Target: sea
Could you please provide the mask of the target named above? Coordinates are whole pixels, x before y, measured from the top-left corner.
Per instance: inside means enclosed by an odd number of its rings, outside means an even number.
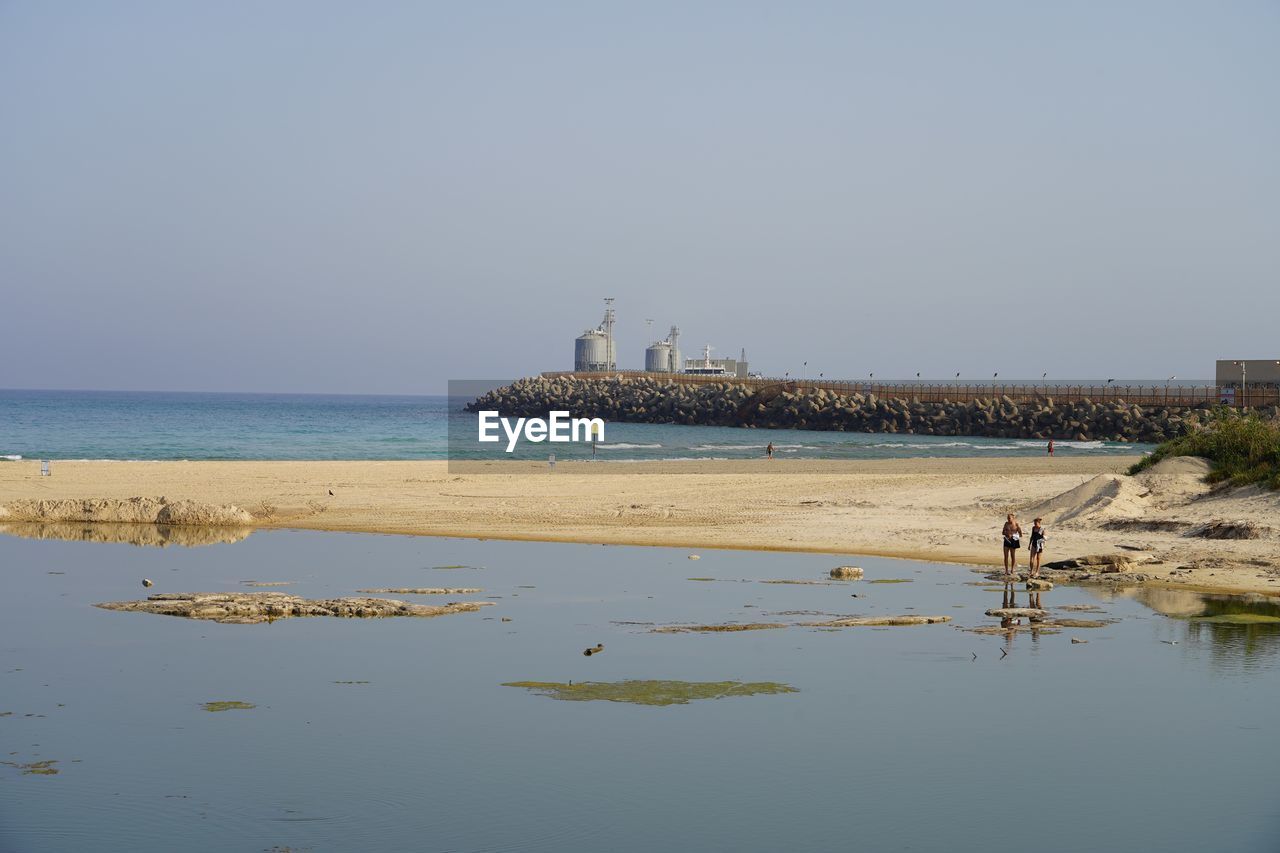
[[[382,460],[470,458],[466,443],[455,442],[451,458],[449,434],[475,436],[477,417],[462,410],[468,399],[443,396],[0,390],[0,459],[95,460]],[[759,458],[769,442],[782,459],[880,459],[930,457],[1043,456],[1045,443],[1037,440],[753,429],[688,425],[607,423],[603,440],[594,444],[519,444],[512,458],[544,458],[553,451],[559,459],[593,459],[604,462]],[[1055,448],[1062,456],[1149,452],[1150,445],[1096,441],[1058,441]]]

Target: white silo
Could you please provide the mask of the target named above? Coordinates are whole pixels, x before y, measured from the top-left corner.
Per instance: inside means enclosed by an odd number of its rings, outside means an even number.
[[[658,341],[650,345],[645,352],[645,371],[652,372],[666,373],[671,372],[671,344],[666,341]]]
[[[612,370],[616,364],[616,358],[612,357],[612,342],[607,334],[598,328],[586,331],[575,339],[574,372],[595,372]]]
[[[613,336],[613,328],[615,321],[615,312],[612,306],[614,298],[605,298],[606,308],[602,323],[595,329],[588,329],[575,340],[574,372],[598,372],[613,371],[617,369],[616,348]]]

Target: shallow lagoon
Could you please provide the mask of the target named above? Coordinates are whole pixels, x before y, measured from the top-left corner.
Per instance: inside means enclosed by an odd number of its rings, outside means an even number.
[[[830,849],[966,851],[1025,844],[1040,850],[1275,850],[1280,802],[1272,783],[1280,749],[1273,725],[1280,702],[1280,631],[1270,622],[1236,625],[1191,618],[1241,610],[1275,614],[1275,607],[1147,590],[1116,595],[1062,586],[1040,596],[1043,606],[1094,604],[1114,625],[1008,637],[968,634],[1003,597],[966,568],[880,559],[783,554],[675,550],[277,531],[256,533],[237,543],[184,549],[0,537],[0,730],[0,758],[18,765],[53,760],[57,775],[23,774],[19,766],[0,766],[0,850],[477,850]],[[292,619],[262,625],[226,625],[91,607],[156,592],[253,591],[245,582],[293,582],[275,589],[312,597],[352,595],[361,587],[482,587],[473,596],[389,596],[431,604],[461,598],[495,602],[483,611],[423,619]],[[502,683],[631,680],[779,682],[800,691],[653,705],[560,700]],[[797,622],[827,618],[793,611],[838,615],[945,614],[953,624],[828,630],[800,627],[727,633],[650,633],[651,623]],[[758,583],[778,579],[824,580],[830,567],[851,563],[866,568],[866,580],[816,585]],[[210,701],[253,704],[210,714]]]

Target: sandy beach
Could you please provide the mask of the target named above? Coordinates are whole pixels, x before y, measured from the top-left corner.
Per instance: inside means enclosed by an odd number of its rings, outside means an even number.
[[[127,538],[132,527],[119,534],[73,523],[70,531],[13,524],[41,513],[25,502],[153,497],[241,507],[252,517],[240,536],[255,528],[292,528],[488,538],[861,554],[991,566],[1000,565],[999,529],[1006,511],[1016,511],[1028,530],[1033,512],[1048,518],[1049,540],[1046,561],[1126,549],[1150,553],[1159,561],[1141,570],[1182,586],[1280,594],[1280,548],[1273,525],[1280,516],[1280,495],[1250,490],[1219,494],[1200,482],[1199,460],[1176,460],[1155,476],[1123,476],[1134,457],[1030,459],[1026,458],[640,463],[562,463],[553,469],[534,463],[482,463],[478,472],[451,473],[443,461],[348,462],[54,462],[52,477],[40,477],[38,462],[0,463],[0,519],[10,531],[31,535]],[[1214,521],[1251,526],[1258,538],[1223,540],[1202,538],[1195,530]],[[233,541],[235,532],[212,528],[205,541]],[[190,535],[169,540],[198,545],[203,537]]]

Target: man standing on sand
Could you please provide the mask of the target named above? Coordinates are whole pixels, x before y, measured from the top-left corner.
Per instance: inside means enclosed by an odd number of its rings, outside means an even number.
[[[1004,564],[1004,571],[1007,576],[1012,576],[1016,567],[1016,552],[1020,545],[1022,531],[1013,513],[1009,513],[1002,529]]]
[[[767,458],[771,460],[774,455],[774,445],[770,441],[766,448]]]

